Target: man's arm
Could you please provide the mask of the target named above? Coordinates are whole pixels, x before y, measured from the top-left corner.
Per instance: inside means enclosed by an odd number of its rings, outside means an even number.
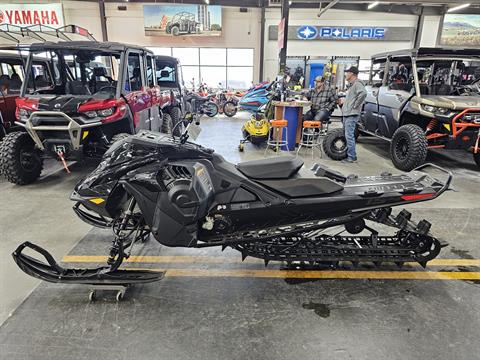
[[[360,107],[362,107],[361,106],[365,100],[367,95],[367,92],[363,84],[362,84],[358,82],[355,85],[355,90],[356,94],[353,108],[356,109]]]
[[[338,98],[339,98],[335,91],[334,90],[330,90],[330,94],[331,93],[329,98],[329,102],[327,107],[330,112],[331,112],[335,109],[337,102]]]

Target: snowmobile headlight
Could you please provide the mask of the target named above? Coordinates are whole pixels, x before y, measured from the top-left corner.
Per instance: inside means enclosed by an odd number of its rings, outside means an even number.
[[[114,107],[110,107],[112,108],[102,109],[97,111],[98,115],[102,117],[106,117],[111,116],[114,112],[115,108]]]
[[[98,116],[96,111],[92,110],[93,111],[87,111],[83,113],[89,118],[94,118]]]
[[[430,105],[422,104],[422,109],[426,111],[431,113],[442,114],[442,115],[447,113],[451,110],[450,109],[441,107],[438,107]]]
[[[255,124],[256,127],[258,128],[262,127],[262,121],[256,121]]]

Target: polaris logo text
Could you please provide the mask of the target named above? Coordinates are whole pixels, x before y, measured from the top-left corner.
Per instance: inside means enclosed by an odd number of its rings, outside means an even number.
[[[352,39],[356,38],[371,39],[383,39],[385,36],[385,28],[353,28],[331,27],[321,27],[319,31],[319,38],[331,38]]]

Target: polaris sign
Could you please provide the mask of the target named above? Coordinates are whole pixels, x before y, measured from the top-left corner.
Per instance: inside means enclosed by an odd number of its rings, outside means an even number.
[[[356,38],[373,39],[383,39],[385,36],[385,28],[368,28],[370,27],[362,28],[333,27],[321,27],[319,33],[319,38],[326,38],[330,37],[348,39]]]
[[[409,42],[413,39],[415,31],[415,27],[369,27],[347,26],[323,26],[304,25],[300,26],[289,26],[288,31],[288,40],[318,41],[392,41],[398,41]],[[269,32],[269,40],[277,40],[277,27],[274,25],[270,25],[268,30]]]
[[[316,28],[312,26],[302,26],[297,29],[297,35],[299,39],[308,40],[313,39],[317,36],[318,32]]]

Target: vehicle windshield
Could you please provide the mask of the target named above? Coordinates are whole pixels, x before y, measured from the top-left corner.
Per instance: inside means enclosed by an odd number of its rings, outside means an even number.
[[[480,59],[447,59],[440,59],[418,60],[416,61],[419,83],[420,91],[422,95],[466,96],[467,95],[480,95]]]
[[[26,61],[26,58],[22,59],[20,55],[17,57],[0,57],[0,90],[3,95],[15,94],[19,94],[25,78],[25,74],[23,66]],[[33,59],[32,68],[33,71],[36,76],[41,76],[44,80],[42,85],[47,86],[52,84],[52,79],[46,62],[40,59]],[[32,84],[28,83],[28,88],[32,88]]]
[[[119,71],[120,54],[114,53],[110,54],[93,50],[80,49],[57,49],[55,50],[31,53],[29,58],[43,59],[43,61],[49,65],[52,75],[50,80],[45,79],[45,74],[40,71],[33,60],[31,71],[26,72],[27,83],[32,85],[24,92],[28,94],[40,94],[63,95],[90,96],[101,98],[109,98],[115,96],[117,88],[117,82]]]
[[[177,80],[177,76],[175,63],[171,61],[166,60],[162,60],[156,59],[156,73],[157,83],[161,86],[176,86]]]

